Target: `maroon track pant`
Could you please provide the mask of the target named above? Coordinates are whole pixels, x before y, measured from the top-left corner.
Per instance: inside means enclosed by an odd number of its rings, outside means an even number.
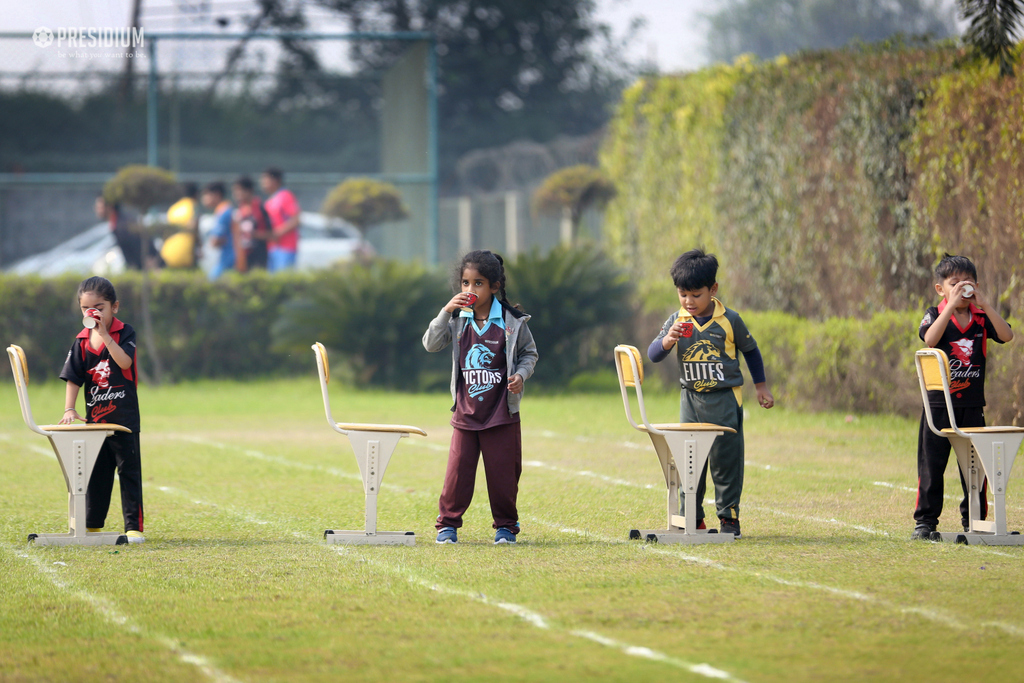
[[[482,452],[487,487],[493,519],[493,529],[505,528],[517,534],[519,530],[517,505],[518,484],[522,470],[522,456],[520,422],[516,422],[479,431],[473,431],[454,428],[443,488],[439,501],[439,512],[436,528],[450,527],[459,528],[473,497],[478,462]]]

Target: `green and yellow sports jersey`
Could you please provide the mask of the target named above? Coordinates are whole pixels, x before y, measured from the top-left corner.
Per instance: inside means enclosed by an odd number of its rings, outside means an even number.
[[[683,389],[703,393],[733,388],[738,398],[743,381],[738,351],[745,353],[754,350],[757,345],[738,313],[726,308],[718,299],[714,299],[714,312],[710,320],[702,325],[682,309],[674,313],[667,319],[655,341],[660,341],[668,332],[677,320],[683,320],[684,324],[682,333],[675,347],[680,367],[680,384]]]

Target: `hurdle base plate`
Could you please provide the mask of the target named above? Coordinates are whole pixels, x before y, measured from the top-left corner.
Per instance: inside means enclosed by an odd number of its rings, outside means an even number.
[[[414,532],[397,532],[379,531],[374,534],[368,534],[364,531],[348,530],[325,530],[324,538],[327,543],[333,544],[356,545],[397,545],[414,546],[416,538]]]
[[[1014,534],[999,535],[990,533],[964,532],[942,532],[938,534],[943,542],[949,542],[973,545],[1010,546],[1024,546],[1024,535]]]
[[[85,536],[76,536],[71,532],[66,533],[29,534],[28,542],[40,546],[59,546],[82,545],[90,546],[111,545],[128,545],[128,537],[122,532],[87,532]]]
[[[687,533],[683,530],[673,529],[659,529],[655,530],[633,529],[629,532],[629,540],[641,540],[647,542],[654,542],[666,544],[696,544],[719,543],[732,543],[735,539],[735,535],[717,533],[717,530],[699,530],[693,533]]]

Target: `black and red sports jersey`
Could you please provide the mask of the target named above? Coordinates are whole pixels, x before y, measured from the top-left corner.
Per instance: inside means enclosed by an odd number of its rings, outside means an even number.
[[[132,367],[123,370],[111,357],[106,347],[99,351],[91,347],[89,340],[91,330],[85,328],[77,336],[70,350],[60,376],[63,380],[72,382],[84,388],[86,407],[86,422],[117,424],[131,429],[134,434],[140,431],[140,420],[137,391],[136,354],[136,334],[133,328],[115,318],[111,323],[110,334],[112,338],[132,360]]]
[[[991,322],[981,309],[972,304],[969,308],[972,318],[965,328],[961,328],[955,317],[951,318],[936,348],[946,352],[950,365],[950,391],[954,407],[978,407],[985,406],[984,382],[988,339],[1001,343]],[[944,299],[938,306],[929,308],[920,324],[919,335],[923,341],[927,331],[945,308],[948,303]],[[946,406],[941,391],[931,391],[929,395],[929,403],[934,406]]]

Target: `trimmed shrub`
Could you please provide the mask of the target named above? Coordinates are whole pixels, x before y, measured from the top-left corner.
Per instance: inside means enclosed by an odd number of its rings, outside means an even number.
[[[633,313],[633,290],[626,273],[619,268],[597,247],[591,245],[573,248],[559,247],[542,256],[537,250],[506,263],[509,301],[522,303],[524,310],[532,316],[528,324],[535,338],[540,356],[532,381],[549,386],[565,386],[575,374],[600,367],[610,356],[617,324],[630,318]]]
[[[321,210],[324,215],[340,218],[349,222],[356,226],[365,234],[367,229],[382,223],[400,220],[408,216],[409,212],[402,199],[400,191],[392,184],[368,178],[351,178],[344,181],[331,190],[324,201]]]
[[[420,379],[426,372],[436,385],[439,372],[443,377],[443,386],[448,386],[451,358],[447,353],[428,354],[422,346],[421,339],[429,323],[451,296],[442,275],[419,266],[391,261],[377,261],[367,264],[349,264],[317,276],[316,287],[286,303],[273,326],[274,349],[280,352],[305,355],[313,341],[319,341],[338,356],[332,367],[344,368],[349,378],[359,385],[375,385],[406,389],[421,388]]]

